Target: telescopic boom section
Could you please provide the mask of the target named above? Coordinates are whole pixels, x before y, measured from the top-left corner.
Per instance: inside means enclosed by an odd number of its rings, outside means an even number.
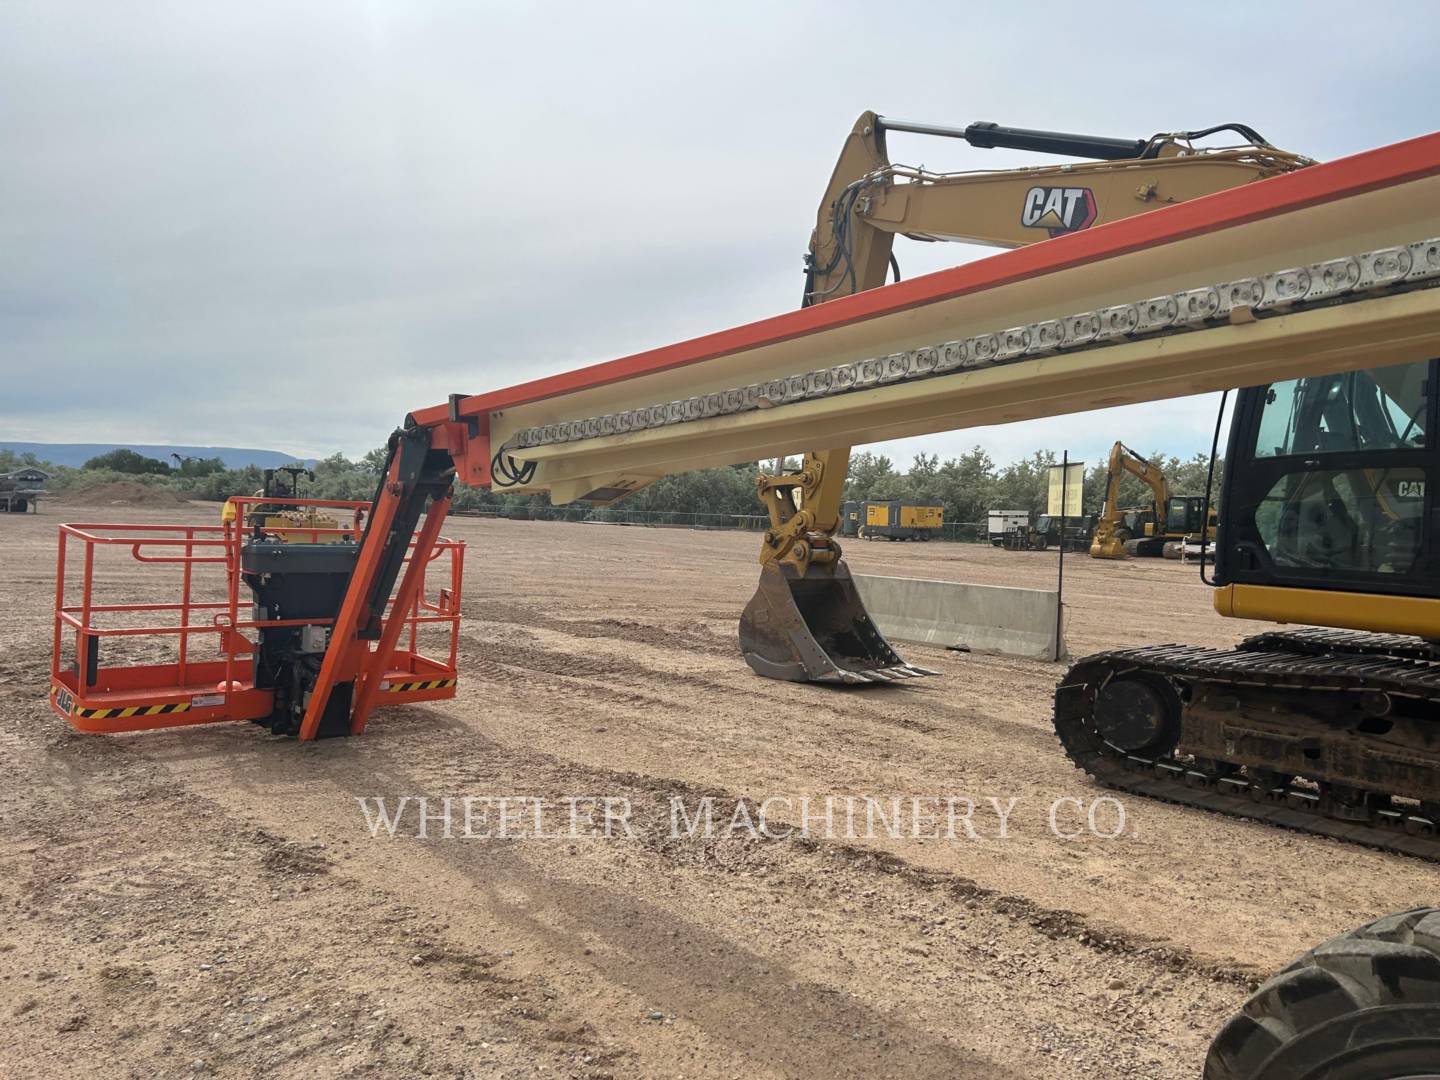
[[[357,553],[356,563],[314,686],[310,692],[298,737],[303,740],[362,733],[393,652],[424,579],[425,571],[450,506],[456,450],[463,454],[463,434],[446,425],[430,428],[410,425],[390,436],[388,458]],[[413,538],[413,555],[406,559]]]
[[[422,410],[410,418],[453,457],[461,481],[513,492],[549,492],[556,502],[611,502],[669,473],[806,452],[842,451],[853,444],[1040,417],[1428,358],[1440,348],[1440,133],[1304,169],[954,268],[640,354]],[[793,536],[808,542],[808,568],[845,574],[827,536],[809,533],[829,515],[770,480],[768,500]],[[808,670],[810,641],[827,650],[826,610],[792,589],[804,636],[788,621],[789,650],[762,658],[780,675]],[[355,641],[373,611],[382,559],[369,550],[389,530],[371,530],[343,620]],[[827,647],[850,651],[820,677],[892,666],[880,645],[854,626],[833,628]],[[338,640],[336,680],[365,666],[364,649]],[[822,472],[797,487],[824,504],[839,482]],[[403,478],[394,459],[384,496]],[[766,550],[775,552],[781,533],[773,528]],[[772,553],[766,573],[783,561]]]

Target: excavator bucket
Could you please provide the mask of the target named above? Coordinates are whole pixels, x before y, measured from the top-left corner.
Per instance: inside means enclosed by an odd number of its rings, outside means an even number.
[[[906,664],[870,618],[845,562],[813,563],[802,576],[791,564],[764,564],[757,592],[745,608],[740,621],[739,638],[744,659],[757,674],[774,679],[852,684],[899,682],[936,672]]]

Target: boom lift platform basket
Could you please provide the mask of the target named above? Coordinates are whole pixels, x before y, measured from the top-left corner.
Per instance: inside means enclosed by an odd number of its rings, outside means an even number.
[[[80,732],[112,733],[250,719],[284,732],[306,702],[305,676],[323,657],[334,621],[329,593],[346,589],[371,507],[370,502],[270,497],[233,498],[234,518],[218,525],[84,523],[59,527],[50,696],[51,708]],[[398,619],[393,599],[386,603],[386,619],[400,630],[373,698],[376,706],[449,699],[455,695],[464,543],[440,537],[420,557],[419,586]],[[128,553],[150,586],[155,577],[166,576],[175,589],[171,599],[154,602],[115,598],[96,589],[97,566],[114,579],[118,558]],[[296,677],[287,682],[283,657],[294,657]],[[416,558],[416,543],[410,542],[404,565]],[[136,592],[133,575],[125,592]]]

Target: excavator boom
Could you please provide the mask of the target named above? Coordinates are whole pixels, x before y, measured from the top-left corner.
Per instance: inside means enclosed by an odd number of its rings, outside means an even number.
[[[883,285],[887,270],[893,265],[892,245],[895,234],[921,240],[957,240],[1002,247],[1017,247],[1126,218],[1314,164],[1309,158],[1277,149],[1244,124],[1222,125],[1200,131],[1156,135],[1148,139],[1122,139],[1006,127],[982,122],[959,128],[890,119],[868,111],[858,119],[845,143],[820,206],[806,261],[807,284],[803,302],[807,305]],[[890,162],[885,133],[904,132],[962,140],[975,148],[1000,148],[1090,159],[1086,161],[1015,169],[945,173]],[[1244,145],[1214,148],[1197,146],[1195,141],[1225,131],[1238,134]]]

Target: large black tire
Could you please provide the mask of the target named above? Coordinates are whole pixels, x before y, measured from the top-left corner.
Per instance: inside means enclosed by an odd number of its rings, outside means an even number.
[[[1440,908],[1431,907],[1391,915],[1329,941],[1305,954],[1260,987],[1214,1039],[1206,1061],[1203,1080],[1431,1080],[1440,1076]]]

